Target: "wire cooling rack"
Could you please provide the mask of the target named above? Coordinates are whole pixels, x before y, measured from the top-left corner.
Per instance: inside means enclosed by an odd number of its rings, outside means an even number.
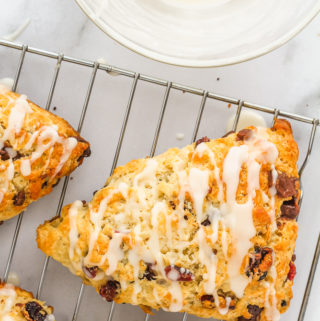
[[[6,47],[20,51],[20,56],[15,75],[13,87],[13,91],[16,90],[24,64],[26,55],[32,54],[45,57],[56,61],[53,77],[47,99],[45,109],[49,110],[55,90],[62,62],[72,64],[84,66],[91,69],[91,75],[77,128],[77,132],[81,132],[86,118],[88,106],[98,70],[102,70],[114,75],[119,75],[133,79],[132,80],[131,88],[123,119],[118,141],[112,163],[110,175],[117,165],[127,127],[132,105],[134,100],[138,82],[145,82],[154,84],[165,88],[164,94],[149,156],[154,156],[167,107],[168,99],[173,89],[202,97],[194,127],[191,142],[196,140],[206,104],[209,99],[226,103],[236,108],[236,112],[232,130],[236,130],[237,126],[241,112],[245,108],[255,110],[273,116],[273,121],[280,116],[308,125],[310,131],[308,135],[304,135],[307,140],[307,148],[303,157],[303,161],[299,171],[300,175],[300,180],[305,169],[312,151],[314,141],[317,128],[319,124],[319,120],[288,112],[277,109],[255,104],[249,102],[220,95],[207,91],[164,80],[97,62],[75,58],[56,53],[38,49],[21,44],[0,40],[0,47]],[[319,235],[314,254],[300,309],[299,315],[297,320],[302,321],[304,318],[312,285],[314,278],[320,252],[320,235]],[[4,271],[3,280],[6,281],[11,267],[22,222],[23,216],[22,212],[18,217]],[[38,283],[37,298],[41,298],[42,289],[47,272],[50,257],[46,257]],[[65,177],[56,210],[56,215],[60,213],[64,202],[70,178]],[[76,321],[78,316],[85,287],[82,283],[75,305],[72,320]],[[114,301],[110,308],[109,313],[104,319],[112,321],[116,307]],[[188,316],[186,313],[181,316],[183,321],[187,320]],[[148,321],[151,316],[145,315],[143,320]],[[303,191],[302,189],[301,202],[303,197]]]

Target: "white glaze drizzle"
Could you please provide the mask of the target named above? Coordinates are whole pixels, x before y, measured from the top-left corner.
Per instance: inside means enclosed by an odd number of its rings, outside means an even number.
[[[266,288],[265,305],[264,303],[266,320],[269,321],[279,321],[280,319],[280,313],[278,309],[277,308],[277,302],[275,286],[277,275],[276,269],[274,265],[271,266],[269,273],[273,280],[273,282],[272,283],[264,281],[264,285]],[[274,261],[274,252],[273,254],[273,263]],[[271,295],[271,299],[270,301],[270,297]]]
[[[278,174],[276,170],[274,165],[272,164],[271,168],[272,174],[272,185],[269,189],[269,193],[271,197],[270,201],[271,211],[269,211],[269,215],[271,220],[271,231],[274,232],[277,228],[275,209],[275,197],[277,193],[277,191],[275,185],[277,180]]]
[[[126,197],[128,192],[128,185],[124,183],[120,183],[118,189],[111,190],[109,195],[105,198],[103,199],[99,205],[98,211],[94,211],[91,207],[92,206],[89,207],[90,211],[90,219],[93,224],[94,228],[92,232],[90,234],[88,254],[87,255],[84,259],[84,262],[87,264],[93,263],[90,259],[96,242],[98,238],[99,234],[101,230],[101,226],[103,218],[103,216],[107,208],[107,205],[114,195],[120,192],[124,197]],[[107,256],[106,255],[101,259],[102,265],[107,257]]]
[[[211,205],[206,208],[205,199],[209,189],[209,171],[192,166],[188,170],[178,164],[174,164],[174,169],[178,176],[180,188],[178,197],[179,203],[169,216],[166,201],[154,202],[151,210],[147,208],[150,200],[156,199],[157,181],[156,177],[158,165],[156,159],[147,159],[143,170],[134,177],[132,193],[128,194],[128,186],[118,186],[100,203],[98,212],[90,211],[90,218],[94,227],[90,236],[89,249],[85,262],[89,262],[92,250],[96,243],[101,228],[101,224],[109,199],[116,193],[122,193],[127,203],[123,213],[114,214],[114,221],[120,227],[120,231],[114,231],[107,250],[98,265],[102,265],[108,259],[109,267],[105,273],[110,277],[116,270],[118,262],[124,258],[124,252],[121,247],[123,237],[131,231],[128,237],[134,237],[134,247],[128,251],[128,260],[133,269],[134,283],[133,287],[132,302],[138,304],[137,296],[141,290],[138,278],[141,260],[155,264],[151,267],[159,274],[165,277],[169,283],[168,291],[171,295],[171,301],[168,311],[180,311],[183,306],[183,296],[180,283],[174,280],[174,276],[167,277],[165,273],[159,233],[159,220],[160,214],[165,214],[165,221],[166,235],[169,245],[173,242],[171,225],[173,216],[179,219],[178,230],[174,232],[179,234],[182,240],[186,224],[183,218],[184,213],[185,194],[189,193],[193,201],[197,221],[200,226],[195,239],[199,246],[199,261],[205,266],[207,271],[204,275],[204,288],[205,292],[214,296],[216,302],[220,302],[216,289],[216,272],[218,259],[212,251],[211,244],[217,243],[219,230],[221,234],[221,240],[224,257],[228,260],[227,268],[231,290],[241,299],[244,289],[250,280],[240,272],[242,261],[252,246],[251,239],[256,233],[253,223],[252,216],[256,191],[260,189],[259,176],[262,162],[274,164],[278,156],[278,152],[275,146],[267,140],[267,133],[259,129],[252,139],[239,146],[232,147],[224,159],[222,177],[216,162],[214,154],[205,143],[199,144],[195,151],[201,157],[206,153],[214,167],[213,171],[218,190],[219,209]],[[148,242],[143,242],[141,224],[137,224],[128,230],[124,226],[127,214],[149,221],[152,229]],[[240,175],[243,166],[247,167],[247,192],[248,198],[244,204],[238,204],[236,198]],[[180,249],[189,242],[178,241],[182,244],[169,246],[178,250],[176,254],[168,252],[166,256],[172,265],[178,259]],[[231,298],[226,296],[226,305],[217,308],[221,315],[225,315],[228,311]],[[233,250],[230,258],[228,257],[229,241],[229,232],[232,238]],[[211,222],[210,226],[205,227],[200,225],[203,219],[208,217]],[[155,290],[153,294],[157,302],[161,305],[161,298]],[[225,183],[226,199],[224,201],[224,187]]]
[[[171,281],[171,283],[168,289],[170,294],[171,294],[171,303],[169,307],[169,311],[174,312],[180,312],[183,306],[183,296],[182,292],[181,287],[178,281]]]
[[[33,113],[33,111],[27,100],[26,96],[22,95],[15,99],[7,95],[6,97],[9,101],[6,108],[10,108],[10,112],[8,118],[8,123],[7,127],[0,138],[0,149],[5,148],[5,149],[9,156],[9,160],[4,161],[4,165],[8,161],[6,179],[3,179],[0,185],[0,203],[2,202],[3,198],[9,187],[9,182],[13,179],[15,168],[14,164],[12,161],[17,154],[15,150],[17,144],[21,144],[25,141],[26,133],[21,134],[21,130],[27,118],[27,115]],[[20,171],[22,175],[26,177],[30,175],[32,171],[32,163],[43,155],[46,150],[50,148],[49,156],[43,171],[45,171],[49,163],[53,151],[53,147],[57,142],[63,146],[63,151],[60,157],[58,166],[56,167],[55,172],[51,179],[55,177],[60,171],[69,158],[73,150],[77,146],[77,141],[74,137],[66,138],[58,135],[58,126],[54,125],[50,126],[42,126],[31,135],[28,140],[22,148],[25,151],[31,150],[33,144],[37,144],[35,149],[29,157],[24,156],[20,161]],[[5,142],[8,140],[13,140],[17,139],[14,148],[6,147]],[[9,91],[9,89],[2,85],[0,85],[0,95],[6,95]],[[20,138],[15,136],[20,134]]]
[[[103,265],[106,259],[108,260],[108,268],[106,272],[106,275],[112,275],[116,269],[117,267],[118,262],[123,259],[124,255],[124,254],[121,248],[120,248],[122,241],[123,235],[124,237],[123,233],[114,233],[111,240],[109,242],[108,249],[106,253],[102,258],[99,264],[99,265]]]
[[[25,176],[29,176],[31,173],[31,167],[30,160],[28,159],[23,159],[22,161],[21,159],[20,170],[22,175]]]
[[[5,302],[4,306],[0,312],[0,319],[4,321],[14,321],[12,315],[10,315],[14,306],[14,303],[16,299],[17,295],[13,285],[7,284],[2,288],[0,290],[0,299],[5,297]]]
[[[138,276],[139,278],[140,263],[141,257],[134,252],[136,251],[130,251],[128,255],[129,262],[133,267],[134,285],[134,290],[132,296],[132,301],[135,305],[137,302],[137,296],[138,294],[141,290],[141,285],[140,287]]]
[[[138,198],[139,202],[144,206],[146,205],[146,201],[145,198],[146,198],[144,186],[149,185],[154,188],[156,182],[155,181],[155,172],[157,168],[157,161],[153,159],[147,159],[145,168],[142,172],[135,176],[133,184],[134,188],[137,190]]]
[[[64,165],[65,163],[69,158],[73,150],[77,145],[77,139],[73,137],[68,137],[70,138],[65,139],[62,144],[63,146],[63,153],[61,157],[58,165],[53,176],[54,177],[58,174]]]
[[[204,171],[194,167],[190,169],[189,176],[189,191],[193,200],[194,207],[196,212],[198,224],[199,223],[200,225],[204,218],[203,215],[203,209],[204,199],[206,196],[208,192],[209,187],[208,185],[209,173],[206,169]]]
[[[79,268],[79,263],[75,263],[74,259],[73,261],[75,250],[78,254],[79,249],[80,248],[76,247],[78,240],[78,234],[79,234],[77,226],[77,217],[79,209],[81,209],[83,205],[81,201],[75,201],[72,205],[69,210],[69,219],[70,223],[69,238],[70,245],[69,250],[69,256],[70,260],[74,266]]]

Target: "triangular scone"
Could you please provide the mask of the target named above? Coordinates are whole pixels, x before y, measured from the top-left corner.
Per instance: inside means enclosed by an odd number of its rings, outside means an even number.
[[[181,149],[174,148],[156,157],[136,160],[117,168],[102,189],[96,192],[90,203],[78,201],[64,207],[61,216],[45,223],[38,228],[37,242],[41,250],[63,264],[83,279],[84,283],[92,285],[108,301],[140,305],[146,311],[160,308],[171,311],[184,311],[198,316],[229,320],[278,320],[279,314],[288,308],[292,295],[291,288],[295,271],[292,259],[298,227],[295,219],[298,213],[299,186],[297,169],[298,149],[292,135],[290,124],[284,120],[277,120],[273,128],[269,129],[251,127],[213,141],[205,137],[193,144]]]
[[[10,284],[0,283],[0,320],[7,321],[56,321],[53,314],[53,308],[49,306],[46,306],[45,302],[39,301],[33,297],[32,293],[26,291],[20,288],[14,286]]]
[[[30,203],[51,192],[53,187],[57,184],[60,178],[69,174],[82,163],[84,157],[89,156],[90,152],[89,144],[64,120],[41,108],[26,99],[26,96],[12,92],[0,85],[0,221],[6,220],[22,212]]]

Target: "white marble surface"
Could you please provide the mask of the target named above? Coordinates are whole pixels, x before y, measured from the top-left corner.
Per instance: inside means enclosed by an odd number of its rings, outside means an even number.
[[[320,117],[320,15],[305,30],[283,47],[261,58],[238,65],[213,69],[189,69],[170,66],[155,62],[131,52],[110,39],[90,22],[73,1],[51,0],[34,1],[22,0],[9,1],[1,0],[3,5],[0,11],[0,34],[9,34],[27,18],[31,19],[30,25],[18,40],[31,46],[54,51],[81,58],[97,59],[103,57],[111,64],[174,81],[214,91],[218,93],[315,117]],[[109,76],[99,71],[82,134],[92,142],[93,155],[72,176],[67,193],[65,204],[75,199],[90,199],[92,192],[102,185],[110,170],[120,126],[131,84],[131,79]],[[320,159],[320,141],[318,132],[311,161],[304,174],[305,197],[300,220],[300,232],[297,244],[297,266],[298,272],[291,308],[280,320],[287,321],[296,321],[320,225],[320,207],[318,203],[320,172],[317,165]],[[44,259],[43,255],[36,247],[34,230],[43,220],[54,216],[61,185],[51,195],[30,206],[24,218],[12,267],[21,277],[21,285],[31,290],[36,290]],[[140,83],[137,90],[119,163],[123,163],[132,158],[148,155],[152,142],[152,138],[164,90],[149,84]],[[171,146],[183,146],[190,141],[195,117],[201,98],[172,91],[156,151],[160,152]],[[90,72],[87,68],[63,64],[52,103],[57,109],[53,111],[67,119],[72,125],[76,126],[88,83]],[[57,320],[70,320],[81,282],[58,264],[50,261],[42,297],[55,306]],[[27,54],[17,91],[25,93],[41,105],[45,105],[54,67],[54,61]],[[234,108],[228,109],[225,104],[208,101],[199,134],[217,137],[224,132],[227,118],[234,112]],[[92,289],[86,288],[78,320],[105,320],[110,307],[97,296]],[[0,226],[0,275],[2,275],[16,221],[14,219]],[[18,52],[0,47],[0,78],[13,76],[18,59]],[[318,270],[306,316],[306,321],[319,321],[320,279]],[[123,305],[117,307],[114,320],[143,320],[143,314],[138,308]],[[309,127],[293,123],[303,157],[306,148],[306,141]],[[181,320],[181,316],[160,312],[150,320]],[[176,133],[184,133],[184,139],[176,140]],[[198,320],[191,316],[189,320]]]

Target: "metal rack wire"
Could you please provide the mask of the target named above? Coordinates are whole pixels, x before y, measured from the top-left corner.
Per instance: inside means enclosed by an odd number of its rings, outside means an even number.
[[[97,71],[101,70],[131,78],[132,78],[131,88],[125,113],[123,118],[122,125],[110,172],[111,175],[117,165],[133,102],[138,82],[142,81],[155,84],[166,88],[154,135],[151,149],[149,155],[154,156],[158,141],[166,109],[169,96],[172,89],[190,93],[202,97],[193,131],[191,142],[195,141],[197,137],[203,113],[208,99],[211,99],[228,103],[237,107],[236,114],[233,125],[233,131],[237,126],[241,112],[244,107],[273,115],[273,121],[279,116],[305,123],[310,125],[311,129],[308,142],[308,148],[301,167],[299,171],[300,175],[301,191],[301,202],[303,197],[302,183],[301,177],[306,166],[312,151],[316,131],[319,124],[319,120],[288,112],[277,109],[255,104],[241,100],[219,95],[215,93],[152,77],[138,73],[108,65],[86,60],[79,59],[47,51],[34,48],[23,44],[19,44],[3,40],[0,40],[0,45],[6,47],[12,48],[20,51],[20,57],[14,80],[13,91],[16,90],[25,58],[26,54],[33,54],[42,56],[56,60],[54,73],[49,92],[45,109],[49,111],[59,74],[60,69],[62,62],[85,66],[92,69],[91,76],[76,131],[81,132],[85,120],[87,109],[96,77]],[[299,314],[298,321],[302,321],[304,318],[313,281],[320,253],[320,234],[315,249],[314,255]],[[3,280],[7,280],[13,258],[18,237],[23,218],[23,212],[18,217],[5,269]],[[63,205],[69,181],[69,177],[65,177],[62,189],[55,214],[59,215]],[[42,270],[39,282],[36,297],[40,298],[50,257],[46,257]],[[78,316],[85,287],[82,283],[78,296],[73,313],[72,321],[76,321]],[[113,301],[106,321],[112,321],[116,306]],[[181,321],[186,321],[188,316],[185,312]],[[150,316],[146,314],[145,321],[149,320]]]

